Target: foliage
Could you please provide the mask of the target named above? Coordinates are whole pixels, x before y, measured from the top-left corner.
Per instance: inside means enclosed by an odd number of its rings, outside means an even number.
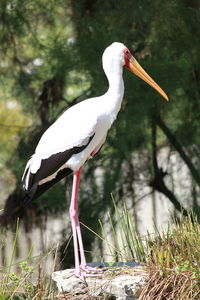
[[[26,258],[21,261],[15,262],[13,258],[17,256],[17,244],[19,232],[19,219],[16,225],[16,229],[15,236],[13,241],[12,250],[8,267],[4,261],[0,269],[0,299],[5,300],[14,300],[12,299],[21,300],[25,299],[29,300],[36,299],[40,300],[45,299],[54,299],[55,293],[55,288],[53,283],[49,275],[45,274],[41,266],[44,262],[48,261],[48,256],[54,254],[56,262],[57,248],[51,249],[46,253],[44,253],[37,257],[32,257],[32,247],[30,250]],[[54,271],[55,263],[52,267],[52,271]],[[3,241],[3,234],[2,239]]]
[[[177,274],[183,272],[187,272],[191,273],[192,278],[200,279],[200,275],[200,234],[200,228],[196,217],[191,213],[190,213],[189,217],[182,217],[172,228],[168,228],[167,232],[160,233],[156,239],[151,239],[149,236],[148,243],[148,247],[150,248],[149,257],[149,264],[158,266],[161,275],[168,274],[170,269],[174,269]]]
[[[107,238],[109,236],[105,225],[104,227],[101,221],[100,222],[103,240],[106,243],[110,253],[109,254],[114,262],[118,261],[121,262],[133,261],[142,262],[147,262],[146,250],[141,237],[137,232],[135,228],[134,221],[132,217],[125,204],[121,212],[117,206],[113,198],[114,207],[115,211],[114,215],[116,218],[116,220],[113,219],[110,214],[108,216],[114,243],[114,247]]]
[[[0,167],[11,170],[16,178],[16,189],[10,196],[17,205],[21,198],[21,177],[27,160],[33,152],[42,133],[66,108],[90,96],[97,96],[105,92],[107,83],[101,64],[101,55],[106,46],[115,41],[124,42],[130,49],[141,64],[148,72],[169,95],[170,101],[167,105],[150,87],[127,71],[124,71],[125,95],[121,113],[108,136],[107,142],[99,156],[95,158],[95,162],[89,162],[85,170],[85,184],[82,188],[81,207],[83,222],[89,218],[94,229],[98,227],[97,219],[110,205],[109,193],[114,191],[117,202],[121,200],[122,196],[131,195],[133,205],[135,201],[132,183],[141,181],[140,177],[143,176],[143,186],[150,185],[153,191],[163,193],[174,205],[179,212],[183,203],[179,196],[174,194],[173,188],[166,186],[164,180],[169,174],[161,169],[159,163],[154,163],[161,148],[167,146],[179,155],[188,168],[193,186],[191,190],[191,206],[199,213],[198,195],[200,183],[199,176],[200,137],[199,114],[199,28],[199,1],[180,0],[160,1],[161,0],[125,1],[94,1],[82,0],[78,1],[2,0],[0,4],[0,54],[1,52],[0,69],[1,82],[4,87],[0,100],[2,121],[1,131],[3,136],[0,148],[0,157],[3,157]],[[40,213],[62,210],[64,204],[65,185],[62,183],[47,194],[42,196],[35,204]],[[104,169],[101,192],[99,192],[92,169],[99,166]],[[17,103],[14,113],[5,108],[9,103]],[[136,160],[132,160],[132,154],[137,154],[141,163],[139,167]],[[153,136],[154,127],[156,127],[158,134]],[[126,172],[121,171],[126,164]],[[156,123],[152,126],[152,118]],[[7,125],[13,125],[8,130]],[[17,125],[26,127],[14,127]],[[88,238],[88,244],[92,243]]]
[[[169,226],[166,230],[160,230],[155,227],[155,234],[144,236],[140,236],[135,230],[132,217],[125,205],[121,214],[115,203],[115,216],[109,218],[111,224],[113,245],[107,237],[106,227],[101,224],[102,234],[102,238],[106,244],[112,258],[112,262],[120,261],[136,261],[144,264],[150,273],[149,279],[140,296],[139,300],[163,299],[169,300],[176,299],[182,299],[195,300],[199,299],[200,291],[200,226],[196,216],[191,211],[188,217],[181,216],[179,220],[174,219],[173,225]],[[116,228],[116,222],[118,225]]]

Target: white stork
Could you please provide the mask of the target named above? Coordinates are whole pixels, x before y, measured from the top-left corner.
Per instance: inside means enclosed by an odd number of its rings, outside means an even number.
[[[78,191],[81,172],[84,164],[87,160],[95,155],[101,148],[105,141],[108,131],[116,118],[121,106],[124,93],[124,83],[122,75],[124,66],[149,84],[167,100],[169,99],[166,94],[144,70],[132,55],[128,48],[121,43],[115,42],[105,49],[102,59],[103,64],[103,68],[109,82],[109,87],[106,93],[99,97],[91,98],[79,103],[68,109],[59,117],[55,123],[50,126],[42,136],[33,155],[27,163],[22,179],[24,188],[26,192],[25,200],[30,201],[36,198],[58,181],[73,172],[73,182],[70,207],[70,215],[73,235],[75,262],[75,275],[84,280],[89,268],[86,264],[82,239],[78,215]]]

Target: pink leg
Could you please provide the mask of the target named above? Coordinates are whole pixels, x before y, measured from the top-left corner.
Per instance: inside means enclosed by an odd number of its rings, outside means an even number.
[[[72,194],[71,199],[70,210],[70,214],[72,226],[73,237],[74,245],[75,265],[75,275],[81,278],[82,279],[84,279],[84,275],[81,271],[81,268],[86,266],[86,262],[83,245],[81,233],[79,220],[78,217],[78,190],[80,181],[80,177],[82,169],[82,166],[78,171],[74,172],[73,181]],[[79,258],[79,252],[78,247],[80,248],[80,253],[81,263],[80,265]]]
[[[85,257],[83,244],[81,232],[80,225],[78,217],[78,190],[80,181],[80,177],[82,169],[82,166],[78,171],[74,172],[73,179],[72,193],[71,197],[70,210],[70,215],[72,227],[73,239],[74,245],[75,265],[75,270],[74,274],[82,280],[84,280],[87,275],[85,272],[89,272],[91,270],[96,270],[96,268],[92,268],[87,266]],[[80,259],[79,256],[79,249],[80,251]],[[80,260],[81,258],[81,262],[80,264]]]

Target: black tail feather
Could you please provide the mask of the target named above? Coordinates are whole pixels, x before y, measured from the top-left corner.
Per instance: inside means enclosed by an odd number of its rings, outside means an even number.
[[[36,199],[55,184],[61,180],[65,177],[69,175],[73,172],[70,168],[66,168],[61,170],[57,173],[57,176],[50,181],[47,182],[40,185],[37,183],[34,184],[30,190],[31,191],[26,191],[25,194],[24,198],[22,199],[23,205],[26,205],[32,201]]]

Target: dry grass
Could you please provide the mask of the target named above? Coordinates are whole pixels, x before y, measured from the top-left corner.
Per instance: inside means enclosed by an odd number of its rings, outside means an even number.
[[[200,225],[195,215],[191,212],[188,217],[181,216],[179,219],[174,219],[172,224],[165,230],[162,231],[155,228],[155,234],[149,234],[144,237],[140,237],[135,231],[132,217],[125,207],[121,215],[115,205],[118,226],[120,227],[120,236],[113,230],[113,232],[115,244],[114,248],[110,246],[111,254],[115,254],[122,259],[127,259],[142,262],[146,265],[149,270],[150,275],[147,284],[142,291],[139,300],[200,300]],[[116,228],[112,222],[112,229]],[[121,236],[121,244],[119,241]],[[122,246],[118,247],[120,243]]]
[[[191,213],[189,217],[182,217],[177,223],[177,221],[165,232],[161,233],[157,231],[157,235],[156,238],[148,237],[147,241],[149,250],[148,259],[148,264],[150,271],[149,281],[140,296],[140,300],[198,300],[200,299],[200,225],[198,222],[196,217]]]
[[[160,272],[152,270],[150,274],[149,279],[140,296],[138,300],[176,300],[174,299],[181,300],[200,300],[200,290],[199,279],[191,277],[194,275],[190,272],[186,272],[179,274],[173,271],[167,276],[161,276]]]

